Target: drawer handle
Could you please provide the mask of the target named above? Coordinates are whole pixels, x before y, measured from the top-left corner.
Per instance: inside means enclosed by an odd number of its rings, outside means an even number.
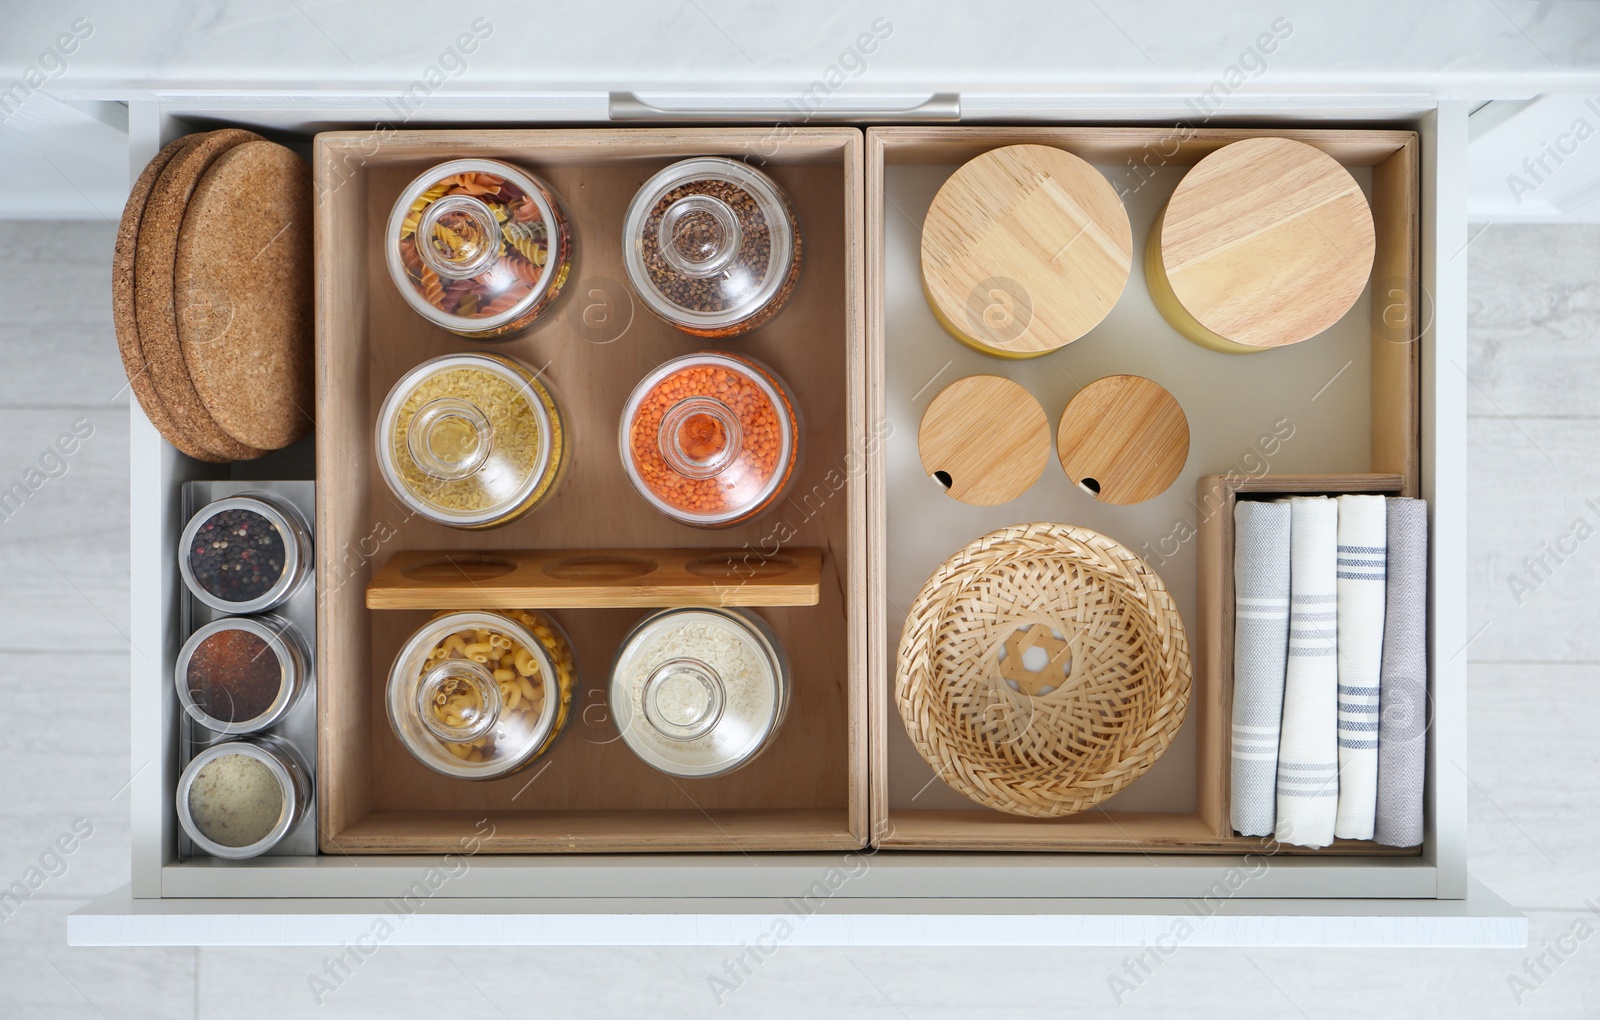
[[[710,108],[700,107],[672,108],[657,106],[628,91],[609,92],[608,103],[609,117],[613,121],[684,120],[702,122],[740,122],[769,123],[775,119],[786,122],[802,121],[806,123],[891,122],[907,121],[928,122],[958,122],[960,118],[960,95],[956,93],[935,93],[922,102],[910,107],[865,110],[845,108],[808,109],[789,101],[779,105],[740,107],[734,106]]]

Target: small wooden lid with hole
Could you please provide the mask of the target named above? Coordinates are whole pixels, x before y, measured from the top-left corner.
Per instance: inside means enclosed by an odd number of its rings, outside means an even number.
[[[1229,353],[1249,353],[1300,342],[1326,330],[1350,310],[1367,284],[1375,254],[1374,222],[1369,204],[1356,179],[1333,157],[1313,146],[1291,139],[1264,137],[1236,141],[1209,154],[1185,175],[1151,230],[1145,253],[1146,278],[1153,300],[1174,329],[1198,344]]]
[[[1063,468],[1073,482],[1102,502],[1118,505],[1140,503],[1164,492],[1180,474],[1187,460],[1190,436],[1186,417],[1179,403],[1167,390],[1148,379],[1131,374],[1105,377],[1085,386],[1069,403],[1062,415],[1057,432],[1057,453]]]
[[[989,506],[1007,502],[1021,495],[1038,480],[1049,460],[1050,436],[1048,416],[1030,392],[1013,381],[990,374],[960,378],[943,389],[926,408],[919,427],[919,452],[924,470],[954,498],[970,505]]]
[[[937,192],[925,220],[920,246],[924,289],[929,305],[943,326],[958,339],[980,351],[1001,357],[1022,358],[1044,355],[1078,339],[1104,319],[1124,289],[1132,264],[1132,235],[1127,213],[1111,183],[1088,162],[1064,150],[1042,145],[1012,145],[987,152],[962,165]]]

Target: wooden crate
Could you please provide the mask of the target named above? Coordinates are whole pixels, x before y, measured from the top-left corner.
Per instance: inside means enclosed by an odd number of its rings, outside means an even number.
[[[1317,146],[1367,178],[1376,231],[1376,257],[1364,314],[1370,318],[1370,345],[1362,340],[1370,418],[1358,423],[1370,443],[1341,455],[1350,463],[1313,465],[1298,470],[1368,471],[1397,476],[1397,490],[1411,496],[1420,485],[1419,384],[1419,279],[1419,161],[1417,136],[1408,131],[1347,129],[903,127],[870,129],[867,138],[867,275],[870,421],[896,423],[923,397],[892,390],[887,360],[905,354],[890,348],[890,314],[897,329],[914,311],[905,254],[898,256],[894,280],[886,276],[891,231],[907,246],[919,224],[917,208],[895,200],[888,174],[924,171],[942,177],[965,161],[996,146],[1029,143],[1059,146],[1122,178],[1170,192],[1182,170],[1231,140],[1261,135],[1289,137]],[[1189,784],[1181,809],[1119,810],[1117,805],[1153,782],[1156,770],[1093,811],[1058,820],[1028,820],[968,804],[946,789],[940,807],[920,808],[918,798],[942,783],[908,748],[893,700],[894,660],[905,609],[891,605],[888,529],[941,530],[902,513],[887,521],[894,465],[887,449],[874,450],[869,528],[871,612],[869,664],[872,747],[872,824],[875,844],[891,848],[1036,851],[1237,853],[1262,847],[1262,840],[1233,836],[1227,824],[1228,704],[1218,672],[1198,664],[1202,654],[1217,654],[1199,633],[1215,623],[1220,590],[1197,574],[1185,574],[1190,591],[1173,593],[1204,609],[1187,613],[1184,621],[1197,659],[1189,717],[1180,733],[1194,766],[1171,765],[1161,783]],[[991,371],[1019,379],[1036,366],[1078,357],[1075,347],[1120,341],[1115,310],[1107,322],[1060,353],[1035,362],[1007,363],[970,356],[925,328],[918,335],[924,345],[950,344],[927,358],[961,366],[940,384],[972,371]],[[944,518],[946,554],[992,528],[1037,519],[1084,524],[1054,506],[1041,516],[1006,506]],[[1118,303],[1148,306],[1147,328],[1164,330],[1173,346],[1189,343],[1159,322],[1137,271]],[[1283,846],[1289,853],[1407,855],[1417,851],[1338,842],[1318,852]],[[1190,430],[1198,436],[1218,423],[1188,407]],[[1284,358],[1276,352],[1245,356],[1204,352],[1208,358],[1260,359]],[[1104,525],[1102,529],[1140,551],[1138,542]],[[1143,251],[1145,235],[1135,222],[1135,255]],[[1232,464],[1200,464],[1199,473],[1209,475]],[[1186,547],[1187,571],[1197,566],[1197,549]],[[1141,193],[1142,215],[1151,216],[1149,193]],[[1170,353],[1193,360],[1184,346]],[[1045,405],[1053,421],[1062,408]]]
[[[319,730],[318,815],[324,853],[443,853],[493,826],[489,852],[725,851],[842,849],[863,846],[867,836],[865,654],[865,364],[862,259],[862,134],[856,129],[729,129],[459,130],[320,134],[315,142],[318,401]],[[440,777],[415,762],[392,735],[382,704],[387,672],[400,643],[429,615],[425,609],[368,609],[364,595],[375,570],[392,557],[422,550],[473,557],[509,550],[667,550],[682,549],[822,550],[815,605],[796,597],[756,610],[774,626],[793,663],[794,692],[786,722],[772,746],[748,767],[715,779],[677,780],[644,766],[621,741],[606,709],[605,691],[615,647],[643,611],[637,599],[600,604],[575,597],[552,612],[573,637],[581,678],[569,731],[547,757],[517,776],[475,784]],[[788,306],[767,326],[724,347],[761,358],[791,384],[804,419],[803,471],[790,500],[757,522],[715,532],[687,528],[660,516],[630,488],[619,458],[616,434],[624,400],[638,380],[661,361],[711,346],[660,323],[628,291],[621,259],[622,224],[628,201],[649,176],[674,160],[699,155],[746,157],[777,180],[794,202],[805,246],[802,276]],[[378,406],[395,381],[413,365],[440,354],[479,349],[504,352],[545,370],[574,438],[574,465],[562,491],[548,506],[509,526],[485,532],[459,531],[411,517],[387,489],[375,465],[372,430]],[[562,199],[577,238],[576,268],[560,305],[531,331],[510,343],[484,346],[437,329],[407,307],[386,273],[381,237],[392,202],[410,179],[435,163],[466,156],[506,159],[545,177]],[[596,300],[633,308],[625,335],[608,343],[590,343],[572,328],[573,317]]]

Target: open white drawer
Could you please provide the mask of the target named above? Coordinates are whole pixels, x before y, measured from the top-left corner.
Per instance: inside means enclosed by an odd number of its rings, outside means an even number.
[[[1465,170],[1468,104],[1449,102],[1431,108],[1265,105],[1254,125],[1311,120],[1417,130],[1421,140],[1423,309],[1433,320],[1421,343],[1421,491],[1432,507],[1431,641],[1433,716],[1428,764],[1426,841],[1421,856],[1384,858],[1320,856],[1281,857],[873,851],[791,854],[478,856],[470,862],[411,856],[267,857],[242,865],[179,857],[172,800],[178,771],[177,710],[167,671],[180,642],[174,562],[183,481],[229,475],[183,457],[160,439],[135,403],[131,408],[133,641],[164,654],[132,663],[133,884],[72,915],[68,940],[76,945],[213,944],[335,944],[352,941],[381,918],[405,917],[395,937],[406,944],[754,944],[784,918],[798,944],[992,944],[1135,945],[1154,942],[1185,918],[1197,933],[1188,945],[1519,946],[1526,943],[1526,920],[1467,876],[1465,658],[1465,377],[1452,366],[1466,363],[1466,261],[1452,257],[1467,244]],[[165,139],[225,122],[304,142],[317,130],[369,128],[388,113],[378,101],[321,108],[292,100],[182,99],[130,103],[131,164],[136,173]],[[984,122],[1172,124],[1192,115],[1168,96],[1098,112],[1070,101],[1013,111],[984,104]],[[586,117],[546,98],[484,101],[455,120],[521,126]],[[235,478],[311,477],[314,459],[305,445],[232,470]],[[883,297],[869,282],[868,301]]]

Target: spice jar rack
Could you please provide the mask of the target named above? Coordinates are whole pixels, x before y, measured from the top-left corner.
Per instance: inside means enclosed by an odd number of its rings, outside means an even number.
[[[315,483],[307,481],[192,481],[184,486],[181,508],[184,522],[215,501],[248,493],[265,493],[293,507],[308,522],[316,517]],[[315,776],[319,764],[316,758],[319,684],[315,683],[315,668],[311,668],[302,692],[290,709],[262,732],[289,744]],[[295,627],[312,660],[317,653],[316,607],[320,575],[311,575],[270,612]],[[234,738],[209,729],[180,709],[178,713],[178,769],[182,768],[208,747]],[[316,826],[303,820],[261,856],[314,856],[318,850]],[[180,601],[180,628],[185,636],[207,624],[228,616],[185,591]],[[180,857],[190,857],[197,851],[188,836],[179,829],[177,837]],[[314,792],[304,810],[307,818],[315,818],[316,800]],[[165,678],[165,689],[170,697],[174,681],[169,673]]]
[[[325,592],[320,607],[319,827],[326,854],[448,852],[485,817],[496,827],[485,852],[743,851],[849,849],[867,842],[865,718],[866,423],[861,133],[853,129],[798,129],[777,141],[764,129],[399,131],[374,154],[366,132],[319,134],[312,159],[318,192],[319,577]],[[538,370],[559,391],[573,454],[561,491],[535,512],[490,532],[463,531],[430,521],[392,500],[373,453],[372,424],[394,382],[424,360],[474,347],[415,314],[387,276],[381,229],[402,189],[430,166],[460,157],[502,160],[535,174],[562,198],[579,256],[565,296],[529,330],[493,348]],[[627,284],[622,243],[629,200],[654,173],[679,160],[708,154],[749,160],[784,189],[805,239],[806,262],[781,312],[759,329],[718,347],[760,361],[786,382],[801,410],[804,453],[789,495],[760,518],[711,532],[675,523],[656,511],[631,485],[618,454],[617,425],[630,390],[657,366],[707,345],[651,314]],[[559,747],[525,775],[468,784],[434,774],[415,762],[391,733],[383,709],[384,680],[397,651],[434,609],[496,607],[547,610],[572,639],[580,677],[572,718]],[[791,659],[794,691],[783,726],[759,759],[733,773],[686,783],[651,769],[623,745],[606,705],[606,675],[616,651],[645,608],[710,604],[756,606]]]

